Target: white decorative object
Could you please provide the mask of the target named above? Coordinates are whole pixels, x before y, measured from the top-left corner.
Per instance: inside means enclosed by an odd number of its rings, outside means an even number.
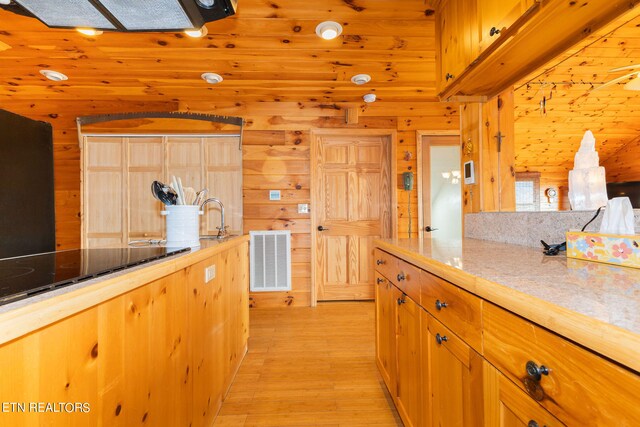
[[[579,149],[575,156],[574,167],[569,173],[569,198],[572,210],[589,210],[596,209],[607,204],[608,199],[606,187],[605,169],[599,165],[599,158],[598,154],[595,150],[595,139],[591,131],[587,130],[584,135]]]
[[[634,235],[635,231],[634,214],[631,202],[628,197],[617,197],[608,201],[607,205],[600,228],[600,233],[606,234],[629,235]]]

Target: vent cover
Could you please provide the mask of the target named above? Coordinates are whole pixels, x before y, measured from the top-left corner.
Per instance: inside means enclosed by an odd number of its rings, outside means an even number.
[[[275,291],[286,291],[291,290],[291,235],[290,231],[250,231],[251,242],[250,275],[250,290],[254,292]]]

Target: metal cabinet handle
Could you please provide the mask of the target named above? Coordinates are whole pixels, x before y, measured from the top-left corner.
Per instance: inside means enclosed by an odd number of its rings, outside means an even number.
[[[404,273],[399,273],[397,276],[397,280],[400,281],[401,281],[405,280],[405,276]]]
[[[329,228],[325,228],[321,225],[317,227],[317,230],[322,232],[323,231],[327,231],[331,230]]]
[[[384,279],[380,278],[377,278],[377,283],[380,284],[384,282]]]
[[[405,301],[404,297],[402,298],[398,298],[397,300],[397,304],[400,305],[406,303],[406,299]]]
[[[448,83],[449,80],[454,78],[454,75],[450,74],[451,73],[446,73],[445,78],[445,79]]]
[[[539,427],[539,424],[534,420],[530,420],[527,425],[527,427]]]
[[[432,228],[431,226],[426,226],[424,230],[424,231],[429,232],[435,231],[439,229],[435,228]]]
[[[442,337],[438,332],[435,337],[436,339],[437,344],[441,345],[443,342],[447,342],[448,341],[448,337],[446,335],[442,335]]]
[[[443,308],[449,307],[447,303],[443,301],[441,302],[440,300],[436,300],[435,305],[436,309],[439,311]]]
[[[543,365],[538,366],[535,362],[529,360],[526,364],[526,371],[528,376],[536,381],[540,381],[542,375],[549,375],[550,370]]]
[[[377,259],[379,260],[376,260],[376,265],[384,265],[385,263],[385,261],[381,259]]]
[[[500,34],[501,30],[495,27],[492,27],[489,33],[492,38],[494,36]]]

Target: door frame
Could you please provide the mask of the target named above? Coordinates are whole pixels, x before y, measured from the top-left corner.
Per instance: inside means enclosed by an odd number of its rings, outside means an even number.
[[[389,137],[390,141],[389,165],[391,184],[391,199],[390,204],[392,237],[397,237],[397,217],[398,213],[397,202],[397,160],[396,156],[397,142],[397,131],[392,129],[319,129],[311,130],[310,134],[311,140],[310,160],[311,176],[310,188],[311,200],[311,227],[310,231],[311,235],[311,307],[317,306],[316,262],[316,250],[317,244],[315,231],[318,225],[318,220],[314,204],[316,199],[318,173],[316,160],[318,147],[318,137],[323,136],[348,136],[352,135],[359,136],[378,136]]]
[[[430,175],[425,173],[423,167],[423,150],[428,152],[432,144],[426,143],[423,145],[423,137],[428,136],[438,137],[441,136],[454,136],[461,137],[461,132],[457,129],[453,130],[436,130],[426,131],[420,130],[416,131],[416,153],[418,193],[418,238],[422,237],[424,223],[423,188],[430,188]],[[463,219],[463,234],[464,232],[464,217]],[[461,192],[463,191],[461,186]]]

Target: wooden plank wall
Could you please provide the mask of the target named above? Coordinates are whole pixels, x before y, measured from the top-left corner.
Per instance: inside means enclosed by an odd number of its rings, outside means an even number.
[[[54,126],[57,229],[58,250],[80,247],[80,162],[75,116],[128,111],[165,111],[177,109],[244,117],[246,121],[244,134],[243,165],[244,233],[254,230],[287,229],[292,231],[293,290],[288,293],[265,293],[252,295],[253,306],[310,305],[311,257],[310,214],[297,214],[297,203],[310,203],[310,130],[322,128],[368,129],[389,129],[397,131],[397,172],[396,185],[401,188],[401,174],[407,170],[416,171],[416,131],[459,129],[458,105],[453,103],[440,103],[434,100],[426,103],[394,102],[380,102],[370,105],[324,104],[316,102],[285,102],[235,101],[221,102],[195,101],[179,103],[144,103],[45,101],[4,106],[8,110],[36,119],[50,121]],[[408,224],[408,193],[398,190],[398,228],[400,237],[406,237]],[[130,131],[162,131],[149,120],[138,120]],[[412,236],[417,236],[417,190],[411,193],[412,215]],[[346,124],[345,112],[349,107],[358,109],[358,124]],[[273,203],[267,199],[269,189],[281,189],[282,201]]]
[[[640,181],[640,137],[638,137],[625,145],[617,152],[605,160],[601,161],[601,165],[605,167],[607,182],[615,182]]]

